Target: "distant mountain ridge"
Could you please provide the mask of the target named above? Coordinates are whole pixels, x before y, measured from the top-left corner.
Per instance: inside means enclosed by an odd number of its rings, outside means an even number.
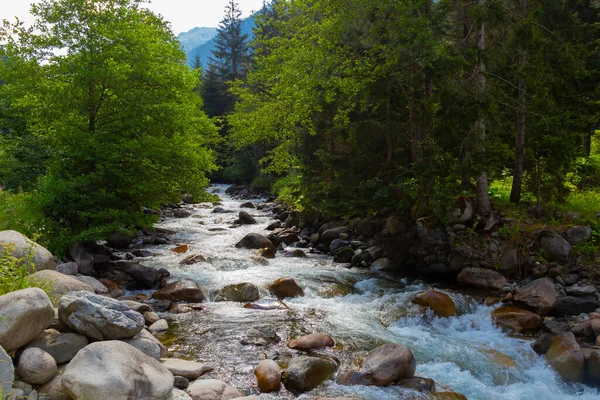
[[[216,34],[216,28],[194,28],[185,34],[192,32],[196,29],[214,29],[214,33],[210,39],[203,43],[198,45],[190,50],[187,49],[184,43],[184,48],[187,53],[188,64],[192,63],[196,56],[199,56],[203,67],[207,66],[212,55],[212,51],[214,48],[214,37]],[[245,18],[242,22],[242,34],[248,34],[248,40],[252,40],[254,38],[253,31],[255,24],[255,15]],[[182,35],[181,33],[178,38]]]
[[[179,41],[183,46],[185,52],[187,53],[199,46],[211,40],[215,36],[217,32],[217,28],[211,27],[196,27],[188,31],[180,33],[177,37]]]

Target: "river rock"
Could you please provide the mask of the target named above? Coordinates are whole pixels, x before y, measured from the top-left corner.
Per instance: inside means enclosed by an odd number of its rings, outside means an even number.
[[[434,394],[433,395],[433,400],[468,400],[467,397],[459,393],[455,392],[438,392]]]
[[[568,230],[566,234],[568,240],[572,245],[577,244],[589,241],[592,235],[592,231],[591,227],[587,226],[575,226]]]
[[[87,291],[93,293],[96,291],[91,286],[71,276],[62,274],[56,271],[50,270],[42,270],[30,275],[28,278],[32,286],[43,288],[56,300],[66,293],[74,291]]]
[[[275,252],[275,247],[271,241],[263,235],[256,233],[249,233],[240,240],[235,246],[236,248],[257,249],[268,248]]]
[[[263,393],[270,392],[279,391],[282,378],[282,370],[278,364],[275,361],[266,359],[268,360],[262,360],[255,369],[254,373],[256,377],[259,390]]]
[[[334,256],[334,262],[337,263],[350,263],[355,255],[355,254],[354,250],[350,247],[344,247],[336,252]]]
[[[287,345],[290,348],[302,351],[309,351],[315,349],[320,349],[328,347],[333,347],[335,343],[333,339],[329,336],[324,334],[309,334],[290,341]]]
[[[0,345],[5,351],[10,352],[19,349],[34,339],[50,326],[54,319],[54,309],[48,295],[42,290],[38,288],[28,288],[11,292],[4,295],[0,296]]]
[[[78,265],[78,271],[83,274],[88,275],[92,274],[94,270],[94,259],[93,255],[88,252],[82,245],[74,244],[68,247],[68,251],[69,255],[74,262]]]
[[[18,368],[17,368],[20,379],[28,383],[35,385],[46,384],[57,372],[57,365],[55,359],[48,353],[36,347],[32,347],[24,350],[19,357]]]
[[[263,257],[267,259],[274,259],[276,255],[275,256],[275,252],[272,249],[268,248],[263,248],[258,250],[257,254],[259,257]]]
[[[0,348],[0,393],[8,393],[13,384],[15,376],[14,375],[14,371],[13,362],[11,358],[7,353],[1,345]]]
[[[414,303],[431,308],[435,315],[439,317],[446,317],[455,316],[456,308],[454,301],[445,293],[433,290],[428,290],[428,291],[417,294],[415,298],[411,301]]]
[[[0,231],[0,249],[2,249],[4,245],[11,245],[12,249],[11,254],[15,257],[21,259],[27,259],[31,254],[31,261],[34,267],[30,272],[45,270],[53,270],[55,266],[54,258],[48,250],[27,238],[27,237],[16,231],[10,230],[3,231]]]
[[[183,260],[178,263],[181,265],[191,265],[207,261],[205,257],[203,255],[199,254],[193,254],[186,256]]]
[[[498,272],[493,270],[480,268],[469,267],[464,269],[458,274],[457,281],[461,284],[482,289],[493,289],[498,290],[505,286],[507,282],[506,278]]]
[[[328,229],[324,231],[320,234],[320,239],[322,243],[328,246],[335,239],[339,239],[342,234],[348,234],[352,231],[347,227],[335,227],[337,228]]]
[[[151,333],[155,334],[167,332],[169,328],[167,321],[164,319],[159,319],[159,320],[152,324],[148,329]]]
[[[433,379],[416,376],[412,378],[402,379],[397,382],[396,385],[404,388],[416,391],[422,393],[436,393],[436,385]]]
[[[301,289],[293,278],[288,277],[284,277],[278,279],[272,283],[268,287],[269,291],[278,298],[283,299],[281,298],[292,297],[303,296],[304,294],[303,290]]]
[[[134,347],[142,352],[148,356],[153,358],[159,360],[167,354],[168,350],[166,347],[147,330],[145,328],[132,338],[128,339],[123,339],[122,341]]]
[[[600,350],[596,349],[590,349],[590,351],[585,353],[585,381],[594,384],[600,384]]]
[[[595,295],[597,291],[595,287],[591,285],[587,285],[589,286],[573,286],[565,288],[566,294],[570,296],[581,297],[588,297],[595,296]]]
[[[56,364],[62,364],[68,362],[83,348],[89,344],[88,339],[83,335],[75,333],[62,333],[54,329],[47,329],[35,339],[26,346],[26,348],[39,348],[52,356],[56,362]]]
[[[265,230],[273,231],[274,230],[282,227],[281,221],[277,220],[275,220],[266,227]]]
[[[143,312],[143,314],[146,325],[151,325],[159,320],[160,318],[156,312],[152,311],[145,311],[147,312]]]
[[[182,244],[175,247],[170,251],[180,254],[186,253],[189,249],[189,245],[185,244]]]
[[[244,394],[221,380],[213,379],[199,379],[195,381],[188,387],[187,392],[193,400],[232,400],[244,396]]]
[[[48,395],[51,400],[72,400],[72,398],[65,389],[62,385],[62,378],[67,365],[68,364],[62,364],[57,367],[57,372],[52,379],[45,384],[37,387],[38,393],[42,393]],[[41,400],[44,397],[40,397]]]
[[[131,245],[133,241],[133,237],[124,233],[120,232],[115,232],[107,237],[107,243],[110,247],[121,250],[126,249]]]
[[[593,311],[597,309],[600,305],[598,301],[595,296],[584,297],[566,296],[564,297],[560,297],[556,302],[554,306],[556,315],[561,316],[577,315],[583,313],[588,313]]]
[[[519,269],[520,265],[517,249],[512,247],[505,250],[500,257],[499,261],[500,269],[503,273],[508,275],[512,275]]]
[[[129,276],[134,279],[137,284],[144,288],[152,288],[156,287],[160,283],[161,275],[157,269],[152,267],[145,266],[141,264],[137,263],[132,263],[128,262],[121,264],[121,268],[125,274]]]
[[[303,393],[311,390],[317,387],[327,380],[331,378],[335,372],[337,366],[331,361],[326,359],[315,357],[302,356],[302,357],[293,358],[290,362],[283,378],[285,386],[291,393]]]
[[[190,385],[190,381],[188,379],[181,376],[174,375],[174,387],[182,390],[186,390],[189,386]],[[188,396],[186,392],[186,396]]]
[[[167,399],[168,400],[192,400],[192,399],[185,391],[177,389],[173,389],[172,393],[171,394]],[[178,377],[184,379],[186,378]]]
[[[241,283],[239,284],[229,285],[222,288],[218,293],[214,301],[250,302],[258,300],[260,296],[258,288],[254,285],[250,283]]]
[[[559,374],[563,379],[569,382],[582,382],[584,375],[584,355],[572,332],[568,332],[554,337],[551,345],[546,355],[547,361]]]
[[[55,270],[56,271],[66,275],[70,275],[73,276],[77,274],[78,272],[78,265],[74,262],[69,262],[65,263],[56,265]]]
[[[204,301],[205,297],[201,287],[195,282],[189,279],[177,281],[169,284],[165,287],[153,293],[152,297],[159,300],[182,301],[198,303]]]
[[[275,343],[279,343],[281,340],[274,328],[267,326],[261,327],[252,327],[246,331],[245,335],[240,341],[241,344],[246,345],[263,346],[267,346]]]
[[[513,300],[515,303],[540,315],[545,316],[550,315],[554,309],[554,305],[560,294],[556,288],[552,278],[541,278],[533,281],[517,290],[514,295]]]
[[[124,339],[133,337],[144,328],[144,319],[142,315],[132,310],[125,304],[116,300],[83,291],[77,291],[63,296],[60,300],[58,313],[60,321],[73,330],[86,336],[91,339],[96,340]]]
[[[240,211],[238,217],[238,221],[240,224],[247,225],[256,224],[257,222],[255,218],[251,216],[248,212],[244,211]]]
[[[540,245],[542,252],[544,258],[549,261],[564,262],[568,262],[571,249],[571,245],[565,238],[554,232],[544,232],[540,238]]]
[[[108,290],[105,285],[104,285],[96,279],[90,276],[82,275],[78,275],[74,278],[82,282],[91,286],[96,294],[108,294]]]
[[[174,379],[170,371],[159,362],[126,343],[119,341],[108,341],[92,343],[79,352],[75,358],[68,365],[63,376],[62,384],[73,398],[79,400],[118,399],[166,399],[171,393]]]
[[[193,380],[213,370],[213,368],[209,366],[204,364],[186,360],[166,358],[159,360],[173,375],[180,376]]]
[[[492,311],[492,318],[497,325],[518,331],[524,331],[539,328],[543,323],[542,317],[532,312],[511,306],[502,306]]]
[[[412,353],[406,346],[398,344],[385,344],[370,352],[365,359],[359,371],[360,376],[364,379],[366,384],[378,386],[385,386],[402,379],[411,378],[414,376],[416,368],[416,362]]]
[[[286,250],[283,255],[285,256],[283,257],[298,258],[305,258],[307,257],[305,252],[303,250],[299,249],[286,249]]]
[[[531,346],[534,351],[538,354],[541,355],[545,355],[548,350],[551,346],[554,335],[550,333],[545,333],[541,335],[536,339],[536,340]]]
[[[174,217],[177,218],[187,218],[191,216],[193,214],[189,211],[184,209],[175,209],[173,212]]]

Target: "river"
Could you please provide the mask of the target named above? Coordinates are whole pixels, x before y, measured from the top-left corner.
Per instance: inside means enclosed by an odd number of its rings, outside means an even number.
[[[244,209],[256,218],[258,224],[230,228],[242,202],[223,193],[227,186],[216,185],[210,190],[219,189],[223,208],[234,212],[229,214],[214,214],[212,204],[196,204],[191,209],[194,215],[184,219],[171,218],[161,221],[157,226],[177,231],[172,238],[191,247],[187,254],[201,253],[208,261],[190,266],[180,266],[179,262],[187,255],[172,252],[173,245],[147,246],[157,255],[144,260],[145,265],[169,269],[173,279],[191,278],[200,284],[208,298],[205,310],[186,314],[167,314],[171,329],[168,335],[162,338],[169,348],[171,356],[205,362],[215,368],[208,376],[223,380],[248,394],[258,394],[253,371],[260,360],[269,357],[284,365],[296,352],[285,347],[286,340],[310,333],[327,333],[336,340],[335,348],[321,352],[340,360],[344,366],[360,355],[385,342],[404,344],[411,349],[417,361],[416,375],[433,378],[439,391],[455,391],[463,394],[471,400],[508,399],[533,400],[600,399],[600,391],[589,386],[565,384],[546,362],[532,350],[530,338],[509,335],[491,323],[490,312],[493,308],[482,305],[472,297],[455,291],[446,291],[457,304],[459,316],[439,319],[429,314],[422,315],[409,301],[413,295],[428,288],[422,281],[409,281],[359,268],[347,268],[341,264],[334,264],[330,256],[311,254],[306,258],[288,258],[278,255],[266,265],[252,259],[254,251],[233,247],[246,234],[251,232],[268,233],[264,229],[271,220],[264,211]],[[306,296],[284,300],[289,309],[261,310],[243,308],[241,303],[214,302],[214,293],[225,285],[247,282],[257,285],[261,291],[261,298],[271,298],[265,286],[276,279],[285,276],[293,277],[304,289]],[[311,399],[320,396],[333,397],[352,396],[366,400],[419,399],[415,393],[395,387],[344,386],[328,382],[321,387],[298,398]],[[256,331],[269,334],[273,331],[281,338],[281,342],[265,346],[241,343],[247,336],[256,337]],[[278,394],[260,394],[260,399],[286,399],[297,398],[282,387]]]

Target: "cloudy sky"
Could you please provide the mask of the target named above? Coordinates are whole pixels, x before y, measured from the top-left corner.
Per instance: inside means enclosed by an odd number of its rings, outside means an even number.
[[[153,11],[162,15],[166,21],[171,22],[172,28],[175,34],[186,31],[198,26],[203,27],[216,27],[223,16],[225,5],[229,0],[151,0],[151,3],[144,5]],[[0,0],[0,19],[7,19],[12,20],[17,17],[27,23],[31,21],[32,17],[29,13],[29,4],[36,0]],[[250,15],[252,11],[256,11],[260,9],[262,5],[262,0],[237,0],[243,13],[243,17]]]

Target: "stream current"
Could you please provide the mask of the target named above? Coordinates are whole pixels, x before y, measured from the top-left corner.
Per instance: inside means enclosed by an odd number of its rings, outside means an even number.
[[[248,395],[255,394],[262,400],[299,398],[305,400],[320,397],[354,397],[367,400],[419,399],[419,394],[397,387],[345,386],[329,381],[317,389],[296,397],[284,389],[274,394],[259,394],[253,372],[256,365],[264,358],[273,358],[283,366],[297,353],[284,345],[288,340],[310,333],[326,333],[336,340],[336,348],[320,352],[341,361],[342,369],[382,343],[399,343],[409,347],[417,360],[416,376],[433,378],[439,391],[457,391],[471,400],[506,399],[538,400],[600,399],[600,391],[589,386],[566,384],[530,346],[532,339],[508,335],[492,323],[490,313],[493,308],[482,305],[471,296],[446,290],[455,302],[459,316],[440,318],[418,312],[418,306],[410,304],[410,297],[430,287],[423,282],[406,280],[333,262],[331,257],[307,252],[308,258],[285,258],[280,253],[266,265],[252,259],[255,251],[235,248],[235,244],[246,234],[252,232],[268,234],[264,229],[271,220],[267,213],[253,209],[246,209],[259,223],[231,228],[242,202],[225,194],[226,185],[214,185],[209,191],[218,189],[223,208],[233,213],[214,214],[212,204],[197,204],[190,208],[194,215],[184,219],[167,218],[156,225],[177,232],[172,238],[191,247],[186,254],[172,253],[173,244],[147,247],[157,255],[141,260],[145,265],[169,269],[172,280],[189,278],[199,283],[207,297],[204,310],[185,314],[165,314],[171,327],[168,335],[161,338],[169,349],[169,356],[204,362],[215,369],[204,377],[220,379],[236,387]],[[274,280],[286,276],[293,277],[304,290],[306,296],[285,300],[288,309],[262,310],[244,308],[242,303],[214,302],[215,292],[226,285],[249,282],[260,288],[261,299],[273,299],[265,287]],[[269,336],[273,331],[281,338],[280,342],[261,347],[251,343],[264,332]],[[186,266],[178,265],[185,255],[202,253],[207,262]]]

